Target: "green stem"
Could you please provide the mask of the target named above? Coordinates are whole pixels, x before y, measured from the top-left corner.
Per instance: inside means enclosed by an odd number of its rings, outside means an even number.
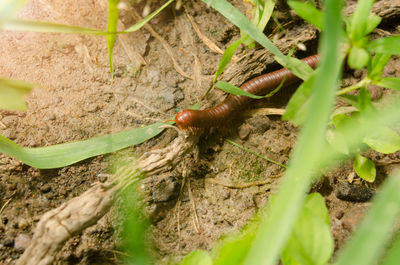
[[[355,84],[339,90],[336,94],[339,96],[347,93],[353,90],[357,89],[366,85],[370,83],[372,81],[369,78],[365,78]]]

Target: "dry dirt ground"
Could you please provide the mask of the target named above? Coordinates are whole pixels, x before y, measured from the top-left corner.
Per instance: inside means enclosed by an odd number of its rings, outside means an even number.
[[[179,110],[198,102],[208,87],[221,57],[209,44],[214,43],[223,50],[239,36],[239,30],[200,1],[183,1],[183,6],[176,11],[173,4],[149,23],[152,29],[144,28],[137,32],[118,37],[114,50],[115,78],[111,86],[106,42],[103,36],[22,32],[0,32],[0,76],[41,84],[27,97],[28,111],[24,112],[0,111],[0,133],[23,146],[30,147],[45,146],[93,137],[136,127],[166,119]],[[214,241],[225,233],[240,229],[265,202],[279,182],[283,169],[239,149],[223,140],[230,139],[258,153],[282,163],[287,162],[298,132],[297,128],[275,115],[265,116],[265,107],[284,108],[289,93],[283,93],[268,101],[257,103],[257,111],[247,112],[225,128],[211,130],[202,136],[196,151],[184,159],[177,169],[169,174],[144,180],[142,186],[148,211],[152,219],[150,236],[159,263],[176,260],[195,249],[210,249]],[[95,182],[103,182],[107,179],[109,159],[108,155],[96,157],[64,168],[41,170],[30,167],[6,155],[0,154],[0,264],[14,264],[24,251],[41,215],[85,191]],[[343,164],[314,185],[313,191],[322,193],[329,209],[336,247],[340,246],[349,235],[368,206],[368,201],[384,178],[398,165],[400,154],[382,155],[371,151],[366,154],[377,163],[377,181],[372,184],[363,182],[354,174],[350,162]],[[115,219],[112,210],[96,224],[68,241],[56,259],[56,264],[119,264],[120,254],[114,227]],[[107,21],[107,1],[88,1],[32,0],[19,15],[23,18],[105,29]],[[275,17],[277,21],[269,23],[265,32],[284,53],[292,49],[299,58],[316,53],[319,32],[289,11],[286,5],[278,1]],[[240,60],[231,64],[222,79],[238,85],[252,77],[279,68],[271,55],[259,47],[254,50],[240,48],[236,55]],[[375,36],[400,33],[400,4],[395,1],[377,1],[374,11],[383,17],[383,21]],[[151,149],[166,146],[176,135],[175,130],[167,130],[162,135],[123,152],[139,155]],[[137,14],[142,14],[143,5],[136,5],[133,9],[129,7],[121,11],[120,30],[137,22]],[[204,108],[223,100],[224,94],[214,89],[203,103]],[[389,63],[386,74],[390,76],[400,76],[400,58],[394,58]],[[346,71],[343,85],[353,84],[365,73]],[[231,1],[245,13],[251,8],[243,0]],[[373,98],[379,98],[384,91],[372,89]],[[177,205],[178,197],[183,181],[183,174],[186,182]],[[152,10],[160,6],[159,1],[153,1]],[[348,13],[354,1],[348,1]],[[253,185],[257,181],[264,181],[264,185]],[[227,187],[234,182],[237,187]]]

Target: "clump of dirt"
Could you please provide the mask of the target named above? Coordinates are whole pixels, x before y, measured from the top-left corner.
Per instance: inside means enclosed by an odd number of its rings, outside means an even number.
[[[206,38],[223,50],[239,36],[239,31],[223,17],[200,1],[183,1],[183,7],[176,11],[172,5],[162,12],[139,32],[118,36],[114,50],[115,78],[111,86],[105,37],[69,34],[54,34],[23,32],[1,32],[0,76],[32,82],[40,84],[27,99],[28,109],[26,113],[0,111],[0,133],[23,146],[32,147],[51,145],[98,136],[164,120],[175,114],[178,108],[186,108],[199,100],[209,86],[222,55],[217,52],[206,42]],[[270,194],[276,190],[283,168],[239,149],[224,139],[229,139],[282,164],[287,164],[298,130],[288,122],[281,121],[279,115],[265,116],[265,106],[284,109],[288,96],[278,95],[271,100],[258,103],[259,110],[247,113],[235,123],[224,128],[212,129],[202,136],[197,150],[186,157],[177,169],[167,174],[143,180],[142,185],[149,214],[153,222],[150,236],[154,239],[158,263],[177,260],[194,249],[210,249],[214,241],[224,234],[240,229],[267,200]],[[85,191],[95,182],[105,182],[109,173],[109,156],[99,156],[61,169],[43,170],[32,168],[8,156],[0,154],[0,261],[5,264],[14,264],[28,245],[34,229],[41,215]],[[370,151],[366,153],[377,165],[377,181],[371,184],[361,181],[354,173],[350,163],[345,163],[325,176],[313,189],[324,194],[330,213],[332,227],[337,249],[346,240],[369,205],[368,199],[377,191],[379,183],[398,165],[400,153],[385,155]],[[94,226],[68,241],[57,257],[57,263],[64,264],[88,263],[117,264],[120,247],[114,229],[115,219],[110,212]],[[41,20],[93,28],[107,28],[107,1],[89,2],[32,0],[19,15],[26,19]],[[318,31],[291,13],[285,3],[278,1],[280,8],[276,15],[283,29],[276,31],[274,22],[269,23],[265,32],[284,53],[294,48],[298,58],[316,53]],[[238,85],[252,77],[279,68],[270,53],[257,46],[254,50],[243,48],[235,54],[240,60],[232,63],[221,78]],[[139,155],[151,149],[167,146],[177,133],[169,130],[134,149],[130,148],[120,153]],[[127,28],[138,20],[137,14],[142,12],[143,4],[132,8],[128,6],[121,10],[120,29]],[[383,26],[386,20],[399,21],[400,11],[375,8],[375,12],[383,16]],[[390,61],[385,73],[389,76],[399,76],[400,69],[397,57]],[[209,106],[223,99],[222,92],[213,90],[203,106]],[[348,85],[357,81],[364,73],[346,71],[344,83]],[[252,7],[238,0],[233,3],[245,13]],[[374,98],[388,92],[377,89]],[[383,28],[375,34],[389,34]],[[378,1],[377,5],[385,6],[387,1]],[[399,27],[392,27],[393,33],[399,33]],[[305,44],[306,52],[297,48]],[[156,9],[159,3],[152,3]]]

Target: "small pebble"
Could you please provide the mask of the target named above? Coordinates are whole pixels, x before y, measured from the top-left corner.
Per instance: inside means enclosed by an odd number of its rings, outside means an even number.
[[[247,124],[243,124],[245,125],[240,126],[238,130],[238,134],[239,138],[243,140],[248,137],[251,131],[250,126]]]
[[[40,187],[41,192],[45,193],[49,193],[47,192],[51,191],[51,185],[48,183],[45,184]]]
[[[21,218],[18,223],[18,227],[23,230],[24,229],[28,227],[29,226],[29,222],[24,218]]]
[[[345,201],[358,202],[365,202],[370,200],[374,194],[374,192],[369,188],[368,187],[356,184],[352,184],[347,182],[342,182],[337,185],[337,189],[335,193],[336,197],[340,199]]]

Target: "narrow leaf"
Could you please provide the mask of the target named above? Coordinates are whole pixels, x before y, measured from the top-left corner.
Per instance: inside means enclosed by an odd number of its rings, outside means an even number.
[[[282,86],[283,85],[285,80],[283,80],[278,87],[266,95],[265,96],[261,96],[255,95],[243,90],[240,88],[229,83],[222,81],[218,81],[216,85],[217,87],[226,92],[234,95],[238,95],[245,96],[255,99],[260,99],[270,97],[279,91]]]
[[[5,79],[0,77],[0,109],[15,110],[26,110],[26,106],[25,99],[26,95],[30,92],[34,85],[34,84],[29,83],[22,81]]]
[[[376,53],[370,61],[367,68],[368,70],[368,77],[372,80],[380,79],[382,75],[384,67],[385,67],[391,56],[392,55],[388,54]]]
[[[109,3],[108,22],[107,28],[107,32],[116,32],[117,30],[118,18],[119,14],[119,10],[117,7],[118,2],[119,4],[119,0],[109,0],[108,3]],[[116,37],[116,34],[110,34],[106,36],[107,42],[108,52],[109,62],[110,68],[111,78],[112,80],[114,75],[113,58],[113,49]]]
[[[231,60],[236,50],[241,43],[241,39],[238,39],[227,47],[221,59],[216,72],[213,82],[216,82],[218,77],[220,76],[225,69],[228,64]]]
[[[9,139],[1,135],[0,136],[0,152],[10,155],[30,166],[38,168],[54,168],[63,167],[94,156],[112,152],[134,145],[139,144],[159,134],[163,129],[158,128],[164,124],[160,122],[148,126],[142,127],[107,135],[100,136],[81,141],[78,141],[50,146],[34,148],[25,148],[18,145]]]
[[[374,136],[372,136],[364,138],[364,142],[368,145],[373,149],[381,153],[388,154],[393,153],[399,150],[400,150],[400,136],[393,130],[387,127],[385,127],[381,129],[377,129],[378,133]]]
[[[350,33],[353,40],[356,41],[360,39],[365,35],[367,34],[367,23],[371,8],[374,1],[375,0],[361,0],[359,1],[358,1],[356,9],[353,15],[351,20]]]
[[[165,3],[165,4],[142,20],[125,30],[124,32],[132,32],[136,31],[142,27],[149,21],[159,13],[171,3],[175,0],[170,0]]]
[[[317,28],[321,30],[323,26],[323,15],[321,11],[316,8],[313,4],[305,2],[295,1],[289,1],[288,3],[290,7],[291,8],[302,18]]]
[[[400,264],[400,236],[398,235],[397,234],[397,238],[386,254],[384,259],[381,265],[389,265]]]
[[[388,37],[375,40],[372,41],[368,43],[367,49],[371,52],[387,54],[398,55],[400,54],[400,36],[391,36],[393,37]]]
[[[396,90],[400,91],[400,78],[394,77],[386,77],[384,78],[383,78],[379,81],[376,84],[380,86]]]
[[[359,154],[357,154],[354,159],[353,166],[353,167],[357,174],[359,176],[363,179],[369,182],[373,182],[375,179],[376,175],[376,171],[374,163],[369,159]]]

